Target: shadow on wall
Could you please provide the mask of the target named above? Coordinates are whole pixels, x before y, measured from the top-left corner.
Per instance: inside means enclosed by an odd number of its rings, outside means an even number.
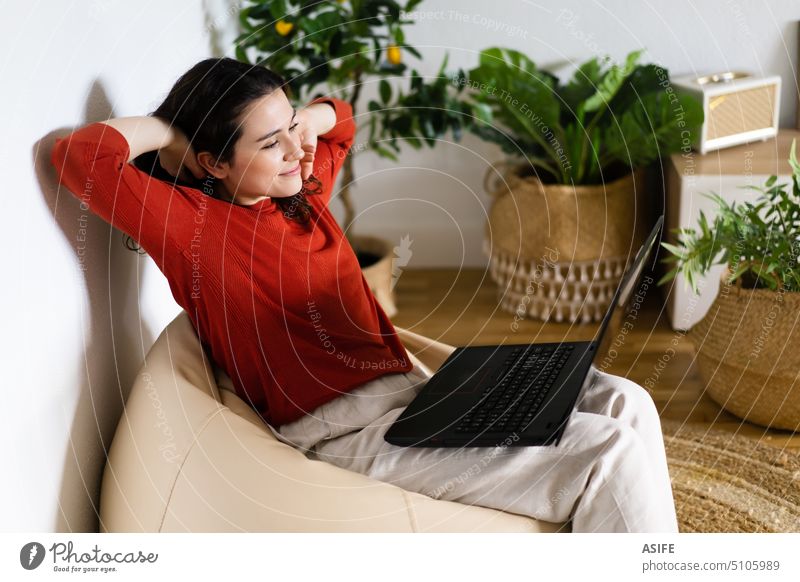
[[[80,390],[70,432],[70,442],[63,462],[58,515],[54,516],[54,532],[97,532],[99,527],[99,492],[106,455],[130,389],[147,351],[154,342],[153,334],[139,313],[139,298],[146,257],[125,248],[122,233],[91,213],[83,203],[58,184],[55,170],[49,161],[55,139],[70,134],[74,129],[55,130],[34,144],[33,163],[41,191],[55,221],[74,253],[85,282],[86,304],[74,306],[81,310],[84,336],[74,338],[84,346],[81,364],[85,373],[76,389]],[[85,124],[114,117],[112,107],[101,83],[95,80],[89,93],[85,108]]]

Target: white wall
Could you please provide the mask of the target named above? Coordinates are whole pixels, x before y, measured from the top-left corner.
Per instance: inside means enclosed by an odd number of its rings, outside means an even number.
[[[5,178],[2,193],[2,286],[3,331],[0,350],[4,372],[4,403],[0,434],[4,478],[0,487],[0,526],[3,530],[86,531],[98,527],[92,505],[97,503],[104,447],[108,447],[127,391],[147,349],[167,322],[179,312],[164,278],[149,258],[143,258],[124,248],[121,235],[93,216],[82,212],[76,200],[64,190],[57,194],[49,154],[54,138],[88,122],[115,116],[143,114],[153,109],[182,71],[211,54],[210,41],[215,23],[222,27],[231,19],[224,2],[195,2],[58,2],[13,4],[0,41],[2,136],[0,155]]]
[[[64,192],[57,196],[48,159],[54,137],[86,123],[115,116],[144,114],[157,104],[180,73],[202,58],[227,51],[236,26],[225,0],[186,0],[182,2],[133,2],[88,0],[81,2],[18,3],[6,8],[0,46],[1,164],[6,169],[0,203],[3,284],[0,289],[4,331],[0,346],[4,375],[4,411],[0,431],[5,478],[0,486],[0,527],[7,531],[87,531],[97,527],[93,506],[97,502],[104,447],[108,446],[131,380],[156,335],[178,311],[162,275],[149,260],[124,249],[120,235],[92,216],[83,216],[76,201]],[[800,7],[795,1],[648,2],[616,0],[598,4],[574,0],[485,2],[461,1],[455,10],[442,0],[428,0],[418,10],[434,12],[419,21],[407,36],[427,57],[424,63],[410,62],[424,74],[434,74],[444,50],[451,52],[451,66],[474,67],[479,49],[499,44],[524,50],[540,64],[569,66],[599,51],[618,59],[634,48],[647,47],[649,57],[677,74],[734,68],[781,74],[784,79],[783,125],[794,125],[796,83],[793,69]],[[355,201],[362,215],[356,228],[363,233],[379,233],[397,242],[407,233],[412,238],[410,268],[441,265],[485,265],[480,249],[488,199],[480,184],[488,163],[501,159],[499,150],[468,136],[457,144],[442,143],[436,150],[406,151],[398,167],[369,153],[357,157]],[[343,208],[334,200],[333,211],[341,220]],[[85,221],[86,241],[79,239]]]

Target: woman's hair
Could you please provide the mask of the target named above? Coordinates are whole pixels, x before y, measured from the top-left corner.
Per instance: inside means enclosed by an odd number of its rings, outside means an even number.
[[[292,90],[280,75],[260,65],[251,65],[227,57],[206,59],[197,63],[177,80],[162,103],[150,115],[160,118],[176,127],[186,135],[196,153],[209,152],[219,161],[228,162],[233,158],[235,146],[241,135],[240,116],[251,102],[282,89],[290,98]],[[198,189],[215,198],[219,198],[211,185],[214,180],[194,178],[190,172],[185,172],[188,178],[173,177],[160,166],[156,150],[137,156],[132,162],[136,167],[156,178],[179,185]],[[322,185],[312,174],[303,184],[301,191],[292,196],[273,199],[287,218],[308,225],[311,208],[305,196],[320,194]],[[134,250],[139,250],[127,236],[125,245]]]

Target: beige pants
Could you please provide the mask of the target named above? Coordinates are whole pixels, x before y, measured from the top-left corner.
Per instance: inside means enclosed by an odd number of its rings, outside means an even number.
[[[511,446],[448,448],[395,446],[384,441],[383,435],[430,377],[417,364],[411,372],[384,375],[342,395],[297,420],[273,431],[279,439],[305,452],[309,458],[320,459],[346,469],[432,497],[498,509],[551,522],[571,522],[573,532],[674,532],[678,529],[660,422],[652,397],[644,389],[630,380],[591,369],[596,379],[578,403],[557,446]]]

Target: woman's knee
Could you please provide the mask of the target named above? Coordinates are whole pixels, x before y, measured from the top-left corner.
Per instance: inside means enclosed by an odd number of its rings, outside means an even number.
[[[639,433],[627,423],[617,421],[612,423],[612,427],[606,434],[606,439],[599,450],[596,465],[595,475],[605,482],[614,483],[614,489],[622,495],[628,495],[638,484],[645,486],[649,477],[642,474],[647,472],[650,465],[646,444]]]
[[[606,390],[612,392],[609,398],[610,404],[610,415],[618,418],[641,423],[651,423],[659,418],[657,408],[651,394],[643,387],[631,380],[623,377],[600,372],[598,376],[598,383]]]
[[[629,461],[635,464],[639,462],[640,457],[646,457],[646,450],[640,434],[629,423],[617,418],[589,413],[578,413],[572,426],[567,428],[571,430],[570,443],[579,443],[580,452],[593,461],[615,459],[619,462]]]

